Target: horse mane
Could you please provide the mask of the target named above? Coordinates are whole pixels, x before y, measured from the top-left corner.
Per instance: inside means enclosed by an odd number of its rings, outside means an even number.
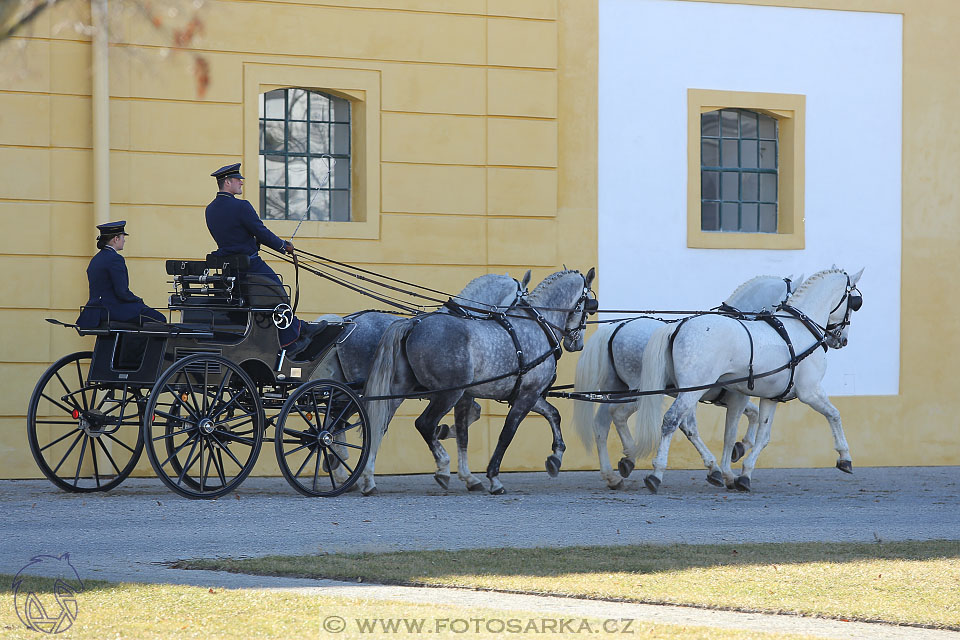
[[[800,286],[797,291],[792,294],[788,300],[797,299],[801,300],[805,292],[818,282],[831,275],[838,274],[842,274],[846,276],[846,272],[842,269],[838,268],[831,268],[815,273],[805,280]]]
[[[574,273],[580,275],[580,272],[576,270],[567,269],[548,275],[544,280],[540,282],[532,292],[526,297],[531,300],[535,300],[538,298],[538,294],[543,295],[543,290],[550,285],[565,276]]]
[[[776,279],[783,280],[783,278],[779,276],[767,275],[758,275],[743,283],[728,296],[728,300],[735,297],[747,288],[759,280],[768,279]]]
[[[455,298],[461,298],[465,300],[476,299],[478,290],[483,286],[483,281],[488,279],[492,276],[496,276],[498,278],[504,278],[512,280],[509,275],[493,274],[484,274],[471,280]]]

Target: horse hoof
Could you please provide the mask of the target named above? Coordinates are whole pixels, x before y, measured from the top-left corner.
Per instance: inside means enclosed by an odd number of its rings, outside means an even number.
[[[838,460],[836,467],[841,471],[845,473],[853,474],[852,461],[846,460]]]
[[[661,483],[661,480],[654,475],[650,474],[644,478],[644,483],[648,490],[652,493],[656,494],[658,490]]]
[[[334,470],[340,467],[340,461],[334,456],[330,458],[330,465],[326,458],[322,461],[322,468],[325,473],[329,473]]]
[[[375,496],[379,494],[378,488],[374,487],[367,490],[361,490],[361,494],[366,497],[369,496]]]
[[[546,459],[545,466],[547,472],[550,477],[556,477],[558,476],[561,464],[561,460],[555,455],[551,455]]]
[[[619,461],[618,466],[618,470],[622,478],[627,478],[635,468],[635,464],[630,458],[624,457]]]
[[[451,476],[437,473],[433,475],[435,480],[444,490],[448,490],[449,486],[450,477]]]
[[[483,490],[483,486],[482,482],[477,481],[467,484],[467,489],[472,492],[479,491]]]
[[[734,481],[735,488],[739,491],[746,492],[750,492],[751,486],[750,478],[746,476],[740,476]]]
[[[624,485],[624,483],[622,479],[615,484],[609,484],[607,485],[610,490],[614,490],[614,491],[623,489]]]
[[[708,474],[706,478],[707,482],[712,485],[718,487],[724,486],[723,478],[721,473],[716,470]]]
[[[442,424],[437,427],[436,436],[436,440],[443,440],[449,438],[451,430],[449,426],[445,424]]]
[[[502,495],[505,493],[505,489],[502,485],[500,487],[493,489],[490,490],[490,494],[493,495]]]
[[[732,452],[731,462],[737,462],[742,458],[745,453],[745,447],[742,442],[739,441],[734,444]]]

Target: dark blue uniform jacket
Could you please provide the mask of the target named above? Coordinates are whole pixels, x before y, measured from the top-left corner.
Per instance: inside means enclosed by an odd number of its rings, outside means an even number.
[[[77,325],[83,328],[94,328],[106,322],[109,312],[109,320],[121,322],[138,321],[142,311],[151,309],[141,299],[130,291],[128,273],[124,258],[116,251],[110,247],[104,247],[91,260],[87,269],[89,288],[89,300],[77,320]]]
[[[257,253],[261,244],[282,252],[285,245],[283,240],[267,229],[251,204],[245,200],[235,198],[233,194],[218,191],[216,198],[206,207],[205,217],[208,229],[218,246],[216,253],[220,255],[237,254],[252,256]]]

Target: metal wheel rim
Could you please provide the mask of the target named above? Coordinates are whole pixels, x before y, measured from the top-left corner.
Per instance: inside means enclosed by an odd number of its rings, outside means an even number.
[[[278,463],[285,478],[294,489],[307,496],[334,497],[350,489],[357,481],[366,463],[369,450],[369,424],[361,402],[351,389],[339,382],[328,380],[316,380],[303,384],[288,398],[277,420],[275,446]]]
[[[194,499],[214,499],[227,494],[241,484],[255,465],[263,439],[264,415],[256,387],[249,377],[240,367],[223,357],[206,354],[197,354],[176,362],[161,375],[151,392],[143,427],[145,447],[152,466],[158,477],[172,490],[182,496]],[[223,380],[215,383],[216,371],[224,370]],[[239,415],[227,416],[236,407],[242,411]]]
[[[105,491],[116,487],[133,471],[142,453],[143,443],[140,431],[142,397],[139,389],[124,385],[117,388],[91,384],[87,380],[92,352],[78,352],[62,358],[49,367],[38,382],[31,397],[27,417],[27,431],[30,448],[37,465],[47,478],[62,490],[79,493]],[[39,409],[43,402],[49,415]]]

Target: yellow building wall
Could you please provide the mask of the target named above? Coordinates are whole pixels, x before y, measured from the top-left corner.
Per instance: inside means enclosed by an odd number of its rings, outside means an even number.
[[[212,69],[207,95],[198,99],[187,54],[165,55],[165,42],[142,20],[122,24],[110,47],[110,218],[128,220],[127,260],[133,289],[153,306],[164,307],[168,288],[162,262],[167,257],[201,257],[213,248],[201,214],[216,190],[209,171],[242,160],[250,178],[250,143],[258,134],[244,123],[250,108],[245,83],[255,69],[343,70],[377,79],[369,88],[378,98],[371,170],[379,181],[361,188],[376,195],[360,233],[307,224],[296,239],[299,248],[454,293],[479,274],[508,271],[516,277],[532,267],[535,282],[564,265],[585,270],[597,262],[597,0],[355,0],[293,4],[262,0],[241,3],[213,0],[204,7],[205,32],[199,46]],[[0,46],[0,281],[0,477],[38,477],[25,437],[25,409],[33,386],[47,365],[62,355],[92,346],[92,342],[42,321],[47,316],[72,321],[86,297],[85,267],[94,250],[90,42],[64,25],[86,17],[83,3],[66,3],[44,13],[30,30]],[[743,0],[744,4],[893,12],[904,14],[903,205],[901,387],[899,396],[837,398],[856,466],[959,464],[950,365],[960,351],[954,326],[958,302],[950,293],[957,268],[960,130],[954,123],[960,108],[953,61],[960,59],[960,43],[944,25],[960,24],[960,6],[950,0]],[[767,466],[831,466],[836,458],[824,419],[796,402],[779,408],[772,442],[760,461]],[[407,401],[387,436],[376,467],[381,474],[432,471],[433,460],[411,424],[423,403]],[[540,470],[551,446],[546,422],[534,415],[522,424],[503,469]],[[322,281],[302,281],[300,314],[343,313],[379,305]],[[502,405],[484,401],[484,417],[470,430],[473,471],[483,472],[506,410]],[[573,432],[570,401],[557,400],[566,424],[565,469],[596,468],[595,454],[585,451]],[[704,407],[698,422],[710,448],[719,451],[721,413]],[[671,467],[700,467],[700,459],[687,444],[672,447]],[[277,474],[270,447],[265,447],[256,473]],[[559,382],[572,381],[576,354],[560,362]],[[269,223],[282,236],[293,232],[291,223]],[[257,204],[256,181],[249,179],[246,197]],[[603,273],[595,287],[603,300]],[[145,459],[138,473],[151,474]]]

